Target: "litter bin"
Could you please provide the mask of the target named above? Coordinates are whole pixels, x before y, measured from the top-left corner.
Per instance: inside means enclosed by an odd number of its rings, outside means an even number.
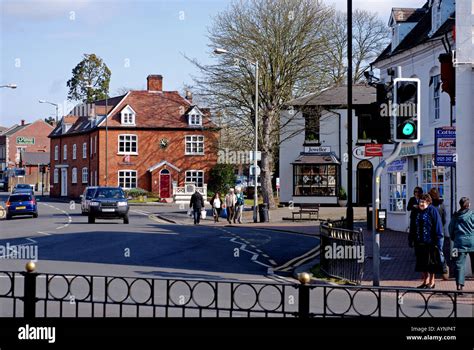
[[[268,204],[264,203],[263,204],[259,204],[258,209],[259,207],[259,212],[260,222],[269,222]]]
[[[373,208],[372,203],[368,203],[370,204],[367,204],[367,215],[366,213],[367,219],[367,228],[368,230],[372,230],[373,228],[372,222],[373,218]]]

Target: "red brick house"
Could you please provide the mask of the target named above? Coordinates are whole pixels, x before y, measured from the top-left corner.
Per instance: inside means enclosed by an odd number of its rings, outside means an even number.
[[[31,123],[27,123],[23,120],[17,125],[7,128],[0,133],[0,178],[3,183],[6,178],[7,169],[20,168],[24,169],[24,176],[20,179],[14,179],[22,182],[37,185],[41,183],[41,177],[39,174],[39,169],[41,165],[48,165],[50,156],[50,141],[48,137],[54,127],[41,119],[39,119]],[[14,181],[9,181],[8,186],[11,187],[15,184]]]
[[[76,106],[70,115],[63,117],[56,129],[50,134],[51,142],[51,196],[66,196],[76,198],[81,194],[86,186],[102,185],[119,186],[125,189],[140,188],[153,192],[163,198],[173,198],[177,201],[186,199],[188,193],[196,187],[205,195],[207,191],[206,186],[210,169],[217,163],[217,148],[218,130],[211,121],[209,111],[192,104],[192,99],[181,97],[177,91],[162,91],[162,77],[158,75],[150,75],[147,79],[147,91],[130,91],[125,95]]]

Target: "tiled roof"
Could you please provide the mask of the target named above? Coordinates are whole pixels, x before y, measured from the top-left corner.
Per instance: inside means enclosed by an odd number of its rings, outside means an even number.
[[[114,97],[107,100],[108,114],[107,127],[122,127],[121,122],[121,116],[120,112],[128,105],[135,111],[135,127],[140,128],[197,128],[189,126],[187,113],[196,105],[191,105],[189,101],[181,96],[175,91],[165,91],[161,92],[143,90],[145,91],[131,91],[126,95]],[[88,117],[66,116],[66,122],[75,118],[74,123],[67,133],[63,134],[61,130],[62,121],[50,135],[50,137],[88,132],[97,127],[104,127],[105,113],[105,100],[94,101],[94,106],[95,114],[100,116],[94,125]],[[208,128],[216,127],[210,120],[210,114],[209,110],[204,108],[199,110],[204,114],[203,121],[203,127]]]
[[[24,163],[28,165],[49,164],[50,160],[50,152],[25,152],[23,155],[22,159]]]
[[[15,125],[3,132],[2,135],[7,136],[9,136],[21,130],[31,124],[27,123],[27,124],[21,125]]]
[[[334,87],[315,93],[314,93],[292,100],[287,103],[288,106],[342,106],[347,105],[347,84],[342,86]],[[361,85],[353,85],[353,105],[368,105],[376,101],[376,90],[374,87],[360,84]]]
[[[392,14],[393,18],[396,22],[418,22],[426,12],[426,8],[393,8],[392,10]]]

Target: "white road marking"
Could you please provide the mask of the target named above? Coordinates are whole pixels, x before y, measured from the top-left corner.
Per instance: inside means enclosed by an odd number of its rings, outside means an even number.
[[[66,228],[70,225],[72,221],[72,217],[69,214],[69,213],[64,210],[61,209],[49,204],[43,203],[39,203],[39,204],[47,206],[61,212],[62,213],[67,216],[67,223],[66,223],[55,228],[57,230],[61,229]]]
[[[294,258],[280,266],[275,269],[276,270],[282,270],[287,268],[294,265],[292,264],[301,259],[305,259],[308,256],[312,255],[317,252],[319,253],[320,245],[317,246],[309,251],[299,256]],[[296,265],[294,266],[298,266],[300,265]]]

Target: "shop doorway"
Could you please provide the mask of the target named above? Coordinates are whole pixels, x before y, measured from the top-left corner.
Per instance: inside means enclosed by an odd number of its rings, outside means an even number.
[[[367,160],[363,160],[358,163],[357,168],[357,202],[359,206],[365,206],[372,202],[372,194],[373,166],[371,162]]]

